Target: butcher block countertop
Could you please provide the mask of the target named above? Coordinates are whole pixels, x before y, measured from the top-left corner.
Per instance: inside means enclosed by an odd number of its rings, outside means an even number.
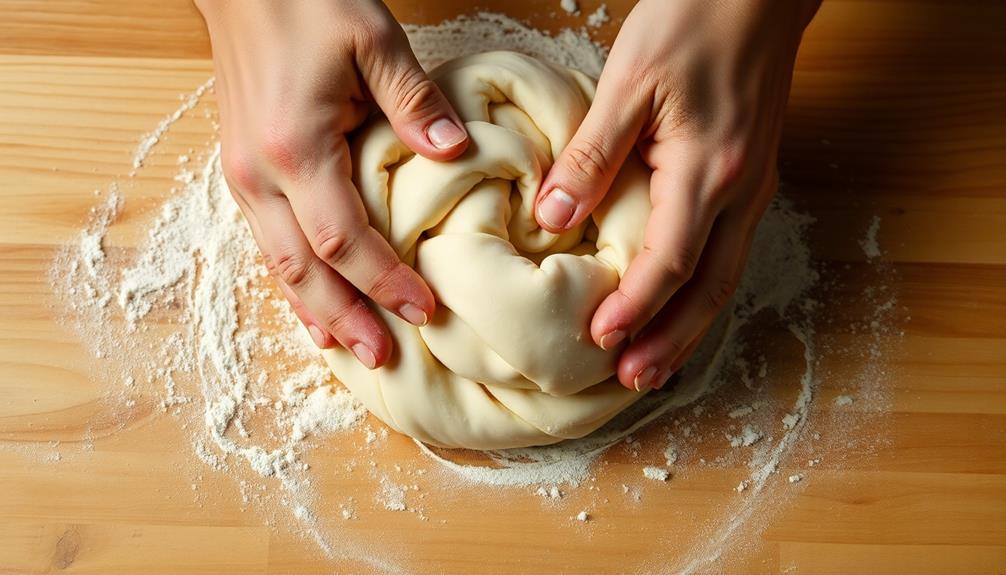
[[[696,568],[701,573],[894,574],[1006,574],[1006,40],[1006,3],[989,1],[891,0],[826,0],[801,47],[780,154],[781,177],[797,206],[817,218],[809,237],[813,253],[831,272],[833,298],[822,305],[840,307],[881,279],[897,294],[898,308],[877,378],[887,397],[882,415],[862,418],[855,433],[875,440],[803,471],[803,481],[724,543],[723,558]],[[123,425],[101,427],[103,386],[78,336],[60,318],[47,274],[54,253],[81,229],[98,190],[129,173],[136,142],[211,74],[209,46],[201,18],[187,0],[3,0],[0,22],[0,574],[73,573],[101,574],[326,573],[382,572],[384,568],[329,557],[280,519],[246,509],[231,477],[200,467],[175,419],[149,409]],[[466,490],[442,503],[425,500],[429,523],[407,513],[364,513],[344,526],[375,549],[394,547],[406,573],[600,573],[661,572],[661,562],[635,560],[683,553],[659,533],[695,539],[691,523],[715,515],[735,484],[736,472],[685,461],[686,472],[707,477],[702,489],[648,488],[640,505],[608,506],[585,523],[569,519],[588,501],[585,486],[571,492],[552,510],[533,494]],[[190,147],[205,148],[213,133],[180,122],[158,147],[139,180],[127,191],[126,221],[157,205],[178,169],[172,160]],[[529,19],[548,30],[584,23],[560,10],[558,0],[481,0],[479,8]],[[402,21],[433,24],[462,12],[467,2],[390,2]],[[613,450],[598,477],[614,500],[620,483],[644,481],[630,454]],[[819,407],[832,410],[844,374],[856,373],[857,355],[829,357]],[[822,335],[853,349],[869,344],[870,333],[838,322],[818,327]],[[393,435],[376,457],[384,464],[422,460],[411,441]],[[609,43],[632,2],[607,2],[613,21],[596,31],[597,40]],[[876,216],[881,259],[869,263],[859,243]],[[362,472],[345,478],[345,489],[361,488],[373,478]],[[584,15],[598,7],[594,0],[580,0]],[[494,513],[485,513],[486,498],[495,498]],[[863,310],[831,310],[852,317]]]

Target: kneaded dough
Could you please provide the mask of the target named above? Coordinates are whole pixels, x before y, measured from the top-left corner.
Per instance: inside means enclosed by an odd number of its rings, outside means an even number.
[[[322,351],[335,376],[375,415],[400,432],[436,446],[488,449],[542,445],[589,434],[643,395],[623,388],[613,377],[617,352],[605,352],[595,345],[589,333],[590,318],[604,297],[614,291],[630,260],[640,251],[644,227],[650,212],[649,171],[633,152],[606,197],[586,224],[557,236],[538,227],[533,214],[534,200],[543,177],[582,121],[594,94],[595,82],[583,74],[512,52],[489,52],[450,61],[430,73],[466,124],[471,142],[465,154],[451,162],[436,162],[416,155],[398,140],[385,117],[374,119],[352,139],[353,177],[373,226],[385,236],[401,258],[425,277],[439,304],[429,325],[418,329],[383,309],[374,308],[390,328],[396,351],[386,367],[368,371],[345,349]]]

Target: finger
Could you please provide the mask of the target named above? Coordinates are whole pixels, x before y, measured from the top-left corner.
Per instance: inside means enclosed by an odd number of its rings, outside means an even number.
[[[604,349],[612,349],[629,336],[637,332],[659,311],[676,291],[690,279],[702,253],[717,210],[711,203],[702,198],[699,192],[702,173],[699,162],[683,162],[679,171],[656,170],[651,178],[652,213],[647,223],[642,251],[634,257],[620,281],[618,289],[607,297],[596,310],[591,323],[591,333],[596,343]]]
[[[414,325],[421,326],[426,324],[436,310],[433,293],[416,271],[403,263],[384,237],[368,224],[368,218],[361,200],[352,182],[340,174],[348,173],[348,167],[338,166],[340,161],[346,162],[349,153],[344,140],[338,146],[333,157],[323,162],[314,173],[300,176],[291,183],[287,196],[300,228],[304,231],[315,255],[375,302]]]
[[[320,349],[328,349],[334,347],[338,342],[323,326],[323,322],[316,318],[314,314],[310,311],[300,298],[287,284],[277,277],[275,277],[276,282],[284,296],[289,302],[294,313],[307,328],[312,339]]]
[[[415,152],[425,157],[436,160],[450,160],[463,153],[468,144],[468,136],[463,123],[437,85],[431,81],[418,62],[401,28],[388,13],[386,27],[362,31],[357,54],[357,65],[375,101],[388,118],[399,139]]]
[[[672,361],[670,366],[667,371],[666,377],[668,378],[677,373],[693,354],[699,345],[708,333],[712,324],[710,323],[699,333],[677,358]],[[660,389],[666,383],[666,379],[663,381],[655,381],[655,388]]]
[[[270,272],[287,288],[301,300],[313,317],[319,318],[319,324],[343,346],[351,351],[364,366],[373,369],[386,363],[391,354],[391,340],[386,327],[367,306],[360,294],[352,285],[316,256],[301,229],[285,197],[277,195],[248,204],[256,220],[262,249]]]
[[[644,390],[660,386],[681,367],[695,349],[719,312],[731,297],[739,281],[751,240],[753,224],[747,223],[748,217],[725,215],[718,218],[706,248],[706,252],[692,280],[672,298],[670,302],[624,351],[619,360],[618,375],[620,382],[629,389]]]
[[[649,108],[642,103],[632,90],[627,88],[615,72],[605,68],[600,78],[596,94],[585,118],[550,170],[542,185],[536,204],[536,218],[540,226],[550,232],[559,233],[583,222],[605,195],[629,153],[633,150]]]
[[[286,298],[289,302],[293,311],[308,331],[312,339],[320,349],[327,349],[333,347],[337,343],[334,337],[324,328],[323,324],[307,307],[303,302],[289,286],[276,276],[275,280]],[[251,209],[239,194],[232,194],[242,212],[256,242],[261,247],[263,243],[261,229]]]
[[[677,358],[671,363],[671,367],[665,370],[656,370],[652,385],[652,389],[662,389],[674,374],[678,372],[681,367],[694,352],[705,336],[708,333],[710,325],[699,334],[692,341]],[[636,389],[636,376],[633,379],[633,386],[629,389]],[[644,387],[639,388],[637,391],[644,391],[648,388]],[[637,373],[642,375],[642,371]],[[640,376],[640,381],[644,378]]]

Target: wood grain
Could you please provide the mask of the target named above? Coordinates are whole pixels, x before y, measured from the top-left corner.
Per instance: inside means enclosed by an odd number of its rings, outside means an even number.
[[[868,312],[858,295],[879,278],[857,244],[873,215],[882,217],[880,240],[901,311],[881,382],[891,390],[888,414],[857,421],[864,447],[807,472],[803,484],[749,527],[752,544],[708,571],[733,573],[1002,574],[1006,572],[1006,47],[1001,38],[1006,4],[991,1],[827,0],[801,48],[781,151],[781,172],[790,196],[817,218],[811,244],[835,280],[827,302],[838,317],[857,318]],[[121,0],[6,0],[0,26],[0,573],[291,573],[370,572],[365,565],[327,561],[282,519],[246,512],[231,477],[208,472],[193,460],[186,433],[147,401],[120,426],[100,397],[107,383],[53,307],[47,270],[55,250],[80,230],[97,190],[118,179],[131,201],[109,242],[112,253],[135,246],[146,218],[171,185],[177,155],[205,145],[213,135],[199,118],[182,119],[156,151],[140,178],[126,179],[136,141],[210,74],[209,49],[199,15],[186,0],[149,3]],[[688,465],[679,488],[645,488],[644,505],[616,506],[588,526],[572,526],[568,516],[593,503],[589,491],[577,489],[563,501],[563,512],[543,512],[539,498],[454,486],[430,493],[430,514],[448,523],[419,532],[415,515],[373,513],[352,523],[356,543],[386,545],[421,573],[623,572],[637,558],[652,555],[656,531],[691,542],[692,530],[735,500],[731,491],[744,469]],[[818,418],[832,417],[830,402],[859,367],[855,350],[869,341],[838,320],[820,333],[831,349]],[[516,3],[492,0],[479,6],[525,17],[550,30],[577,22],[550,0]],[[614,501],[625,481],[637,481],[639,466],[627,451],[612,451],[597,483]],[[456,14],[463,2],[389,3],[402,20],[430,23]],[[349,455],[343,445],[327,444],[309,461],[322,477],[332,476]],[[320,499],[334,502],[373,481],[362,473],[325,482]],[[393,436],[380,456],[381,464],[417,458],[411,443]],[[609,42],[630,2],[608,2],[616,21],[599,31],[598,39]],[[798,370],[800,363],[781,357],[781,370]],[[474,513],[487,498],[493,513]],[[65,456],[58,464],[45,459],[57,450]],[[585,13],[598,3],[581,1]]]

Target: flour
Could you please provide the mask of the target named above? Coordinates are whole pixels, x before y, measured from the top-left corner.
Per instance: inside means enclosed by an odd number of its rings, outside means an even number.
[[[298,413],[293,423],[292,437],[294,441],[300,441],[312,434],[325,433],[349,429],[364,419],[366,412],[362,405],[355,401],[347,391],[342,389],[334,391],[331,387],[317,387],[303,400],[303,408]],[[323,376],[318,380],[325,380]]]
[[[567,13],[572,15],[579,14],[579,8],[577,0],[560,0],[560,7]]]
[[[873,216],[868,227],[865,237],[858,242],[864,253],[869,259],[881,257],[881,253],[877,237],[880,227],[881,221],[879,216]]]
[[[727,438],[729,440],[731,447],[750,447],[759,441],[764,437],[763,433],[748,423],[743,428],[739,434],[734,436],[728,435]]]
[[[563,494],[561,490],[555,485],[549,486],[538,486],[534,493],[541,497],[554,500],[562,498]]]
[[[643,474],[646,478],[657,481],[667,481],[671,475],[667,469],[659,467],[649,466],[643,468]]]
[[[781,422],[784,430],[789,430],[794,428],[799,421],[799,414],[790,413],[783,416]]]
[[[183,104],[172,113],[163,119],[153,131],[142,137],[134,153],[132,164],[134,170],[141,168],[151,150],[155,147],[171,126],[185,114],[190,111],[197,105],[204,94],[213,87],[215,79],[211,78],[184,99]]]
[[[434,474],[397,461],[392,472],[381,459],[389,444],[387,428],[366,426],[364,409],[333,381],[293,314],[271,284],[250,234],[227,190],[220,169],[218,147],[177,157],[179,191],[168,198],[145,227],[148,236],[135,254],[122,255],[109,236],[128,196],[114,184],[93,211],[86,229],[54,262],[51,276],[81,339],[104,369],[122,366],[108,381],[120,382],[109,392],[130,409],[143,394],[155,395],[159,407],[186,431],[199,469],[232,476],[243,502],[261,512],[269,525],[276,525],[278,509],[329,557],[366,561],[381,572],[401,572],[401,560],[389,543],[372,543],[327,522],[326,509],[346,523],[371,513],[408,512],[427,518],[419,504],[427,494],[415,480],[480,490],[518,488],[522,496],[542,499],[568,519],[584,494],[596,498],[575,520],[607,522],[597,480],[609,450],[623,443],[646,480],[688,482],[688,464],[736,465],[744,474],[731,497],[737,500],[699,531],[702,535],[674,562],[665,561],[659,550],[684,544],[656,535],[648,567],[655,572],[691,573],[709,567],[751,527],[751,518],[781,497],[771,486],[789,481],[776,473],[803,438],[822,436],[808,430],[819,380],[816,330],[810,318],[822,305],[811,296],[820,279],[804,239],[812,219],[798,212],[783,194],[773,200],[757,232],[745,275],[733,300],[668,391],[652,393],[596,434],[554,446],[486,453],[487,464],[457,463],[449,455],[417,443],[417,462],[435,461]],[[427,27],[405,26],[415,51],[427,69],[456,56],[485,50],[513,49],[599,76],[607,52],[584,33],[565,30],[553,37],[500,15],[480,14]],[[897,305],[892,293],[881,286],[865,295],[871,314],[861,326],[872,338],[861,378],[842,387],[860,403],[877,406],[883,372],[878,365]],[[339,449],[356,447],[338,467],[347,474],[360,467],[370,473],[373,495],[353,497],[337,492],[338,503],[323,501],[314,485],[323,479],[307,462],[314,445],[337,433]],[[802,350],[802,372],[790,382],[781,377],[746,328],[767,318],[779,322]],[[180,106],[139,142],[132,161],[136,171],[179,118],[194,111],[214,83],[211,79],[184,98]],[[706,461],[696,451],[705,439],[723,441],[721,434],[706,431],[716,417],[732,425],[730,454]],[[623,484],[619,510],[647,504],[640,487]],[[875,217],[861,246],[871,260],[880,255]],[[665,425],[652,446],[639,435],[659,424]],[[738,387],[751,393],[742,401],[722,399]],[[603,5],[587,20],[603,23],[608,17]],[[128,335],[116,328],[121,314]]]
[[[596,10],[588,16],[586,22],[588,27],[595,28],[599,27],[609,22],[610,18],[605,4],[601,4]]]
[[[122,198],[114,185],[108,195],[104,205],[96,209],[92,209],[92,222],[90,227],[81,233],[79,238],[80,260],[90,278],[97,280],[101,269],[105,262],[106,257],[103,244],[104,238],[112,221],[117,217],[122,205]],[[107,302],[98,304],[103,307]]]
[[[424,68],[430,69],[446,61],[463,55],[496,50],[512,50],[527,54],[558,64],[576,69],[595,78],[600,75],[608,50],[584,34],[566,28],[554,36],[528,27],[513,19],[503,15],[490,13],[480,13],[474,16],[462,17],[433,26],[404,25],[411,44]]]
[[[394,484],[384,477],[381,481],[382,490],[378,498],[378,502],[386,509],[392,511],[405,511],[407,508],[405,497],[406,490],[403,486]]]
[[[727,416],[732,419],[742,418],[753,413],[754,409],[751,405],[744,405],[736,408],[728,412]]]
[[[679,456],[677,449],[673,443],[666,445],[663,453],[665,460],[667,466],[671,466],[678,462]]]

